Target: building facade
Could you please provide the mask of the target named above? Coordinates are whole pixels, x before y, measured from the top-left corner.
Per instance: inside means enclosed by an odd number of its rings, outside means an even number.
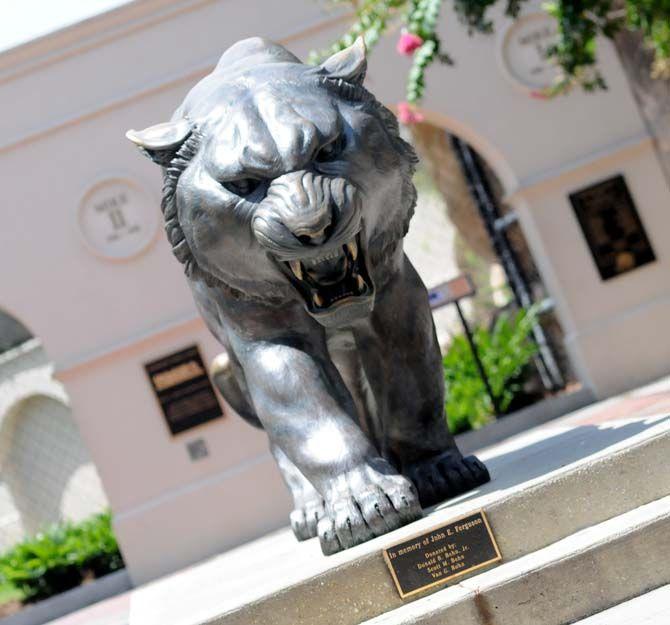
[[[223,50],[240,38],[260,34],[284,44],[303,59],[310,50],[323,48],[341,33],[350,17],[306,0],[247,2],[240,0],[141,0],[0,53],[0,97],[6,105],[0,132],[0,158],[6,181],[3,228],[0,232],[0,261],[4,269],[1,306],[26,323],[41,340],[68,395],[82,437],[96,465],[115,516],[115,528],[133,580],[144,582],[285,524],[290,502],[262,435],[223,408],[224,416],[174,434],[169,427],[145,366],[196,345],[206,364],[220,351],[197,314],[180,268],[160,231],[160,172],[127,143],[123,132],[168,120],[191,86],[212,69]],[[428,120],[474,145],[500,179],[508,204],[515,210],[565,333],[565,347],[582,384],[604,398],[670,372],[670,343],[664,323],[670,314],[670,194],[649,136],[613,49],[603,41],[599,58],[610,90],[594,94],[574,93],[550,102],[529,97],[550,71],[538,60],[534,37],[551,37],[551,29],[531,6],[520,28],[498,15],[496,36],[471,38],[447,9],[440,34],[458,63],[454,68],[431,68],[423,111]],[[372,53],[367,85],[389,106],[403,99],[405,59],[395,57],[393,35]],[[605,231],[603,214],[613,207],[626,215],[614,232]],[[634,237],[640,254],[617,250],[622,238]]]

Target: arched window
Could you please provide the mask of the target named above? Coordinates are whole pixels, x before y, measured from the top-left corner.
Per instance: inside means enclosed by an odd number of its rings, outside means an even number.
[[[107,500],[97,473],[71,414],[67,393],[61,383],[52,376],[52,365],[40,342],[24,324],[6,312],[0,311],[0,552],[49,525],[65,519],[77,521],[107,508]]]

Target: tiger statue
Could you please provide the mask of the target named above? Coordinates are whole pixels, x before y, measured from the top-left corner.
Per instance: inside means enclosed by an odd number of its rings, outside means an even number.
[[[167,237],[184,269],[199,312],[226,352],[216,361],[212,376],[226,400],[242,418],[267,432],[272,452],[295,503],[289,521],[299,540],[318,536],[324,554],[333,554],[421,518],[422,509],[489,481],[487,469],[475,456],[463,457],[448,430],[444,412],[444,386],[440,353],[425,287],[402,248],[417,199],[412,177],[418,160],[412,147],[401,138],[396,117],[363,86],[367,54],[362,38],[317,66],[306,65],[283,47],[260,37],[238,42],[224,53],[212,73],[196,84],[168,122],[127,133],[127,137],[164,170],[162,206]]]

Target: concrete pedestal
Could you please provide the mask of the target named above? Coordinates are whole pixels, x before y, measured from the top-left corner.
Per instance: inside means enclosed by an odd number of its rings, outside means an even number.
[[[490,469],[493,480],[483,488],[437,507],[419,522],[332,557],[321,556],[317,540],[297,543],[287,529],[132,591],[129,625],[201,625],[207,624],[332,625],[428,623],[561,625],[590,616],[670,582],[667,554],[670,547],[670,380],[636,392],[600,403],[480,452]],[[382,557],[382,549],[408,537],[480,509],[486,513],[503,557],[502,563],[469,574],[413,600],[401,600]]]

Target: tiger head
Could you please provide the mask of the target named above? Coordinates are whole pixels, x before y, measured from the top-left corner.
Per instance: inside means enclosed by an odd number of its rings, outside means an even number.
[[[163,210],[167,235],[189,278],[224,287],[239,296],[280,302],[299,298],[309,314],[326,327],[338,326],[371,313],[377,293],[392,273],[417,198],[411,179],[417,159],[413,150],[399,135],[396,117],[362,86],[367,64],[362,38],[317,66],[306,66],[281,46],[257,37],[238,42],[224,53],[214,71],[192,89],[169,122],[126,133],[129,139],[164,169]]]

